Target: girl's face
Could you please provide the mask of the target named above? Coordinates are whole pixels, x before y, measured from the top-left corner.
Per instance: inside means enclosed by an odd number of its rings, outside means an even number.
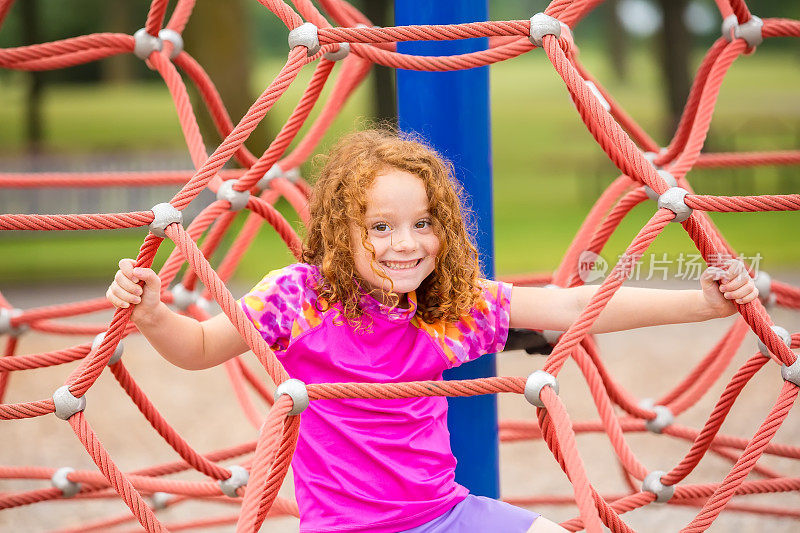
[[[374,258],[362,241],[362,227],[356,223],[350,222],[351,243],[356,270],[376,299],[388,305],[390,290],[400,295],[400,305],[407,305],[407,293],[416,290],[425,278],[433,272],[440,247],[440,241],[433,228],[425,186],[422,180],[409,172],[396,169],[387,169],[376,176],[367,193],[365,220],[368,241],[374,249]],[[375,271],[380,272],[393,283],[380,277]]]

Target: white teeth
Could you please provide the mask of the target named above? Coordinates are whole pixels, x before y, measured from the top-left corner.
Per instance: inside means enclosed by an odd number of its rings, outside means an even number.
[[[412,261],[400,262],[384,261],[383,264],[393,270],[401,270],[414,268],[418,264],[419,260]]]

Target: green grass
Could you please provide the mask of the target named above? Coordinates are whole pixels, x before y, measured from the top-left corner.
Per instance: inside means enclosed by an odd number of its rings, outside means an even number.
[[[504,274],[554,269],[600,191],[619,174],[585,128],[570,101],[563,83],[543,54],[534,53],[491,67],[496,251],[497,273]],[[51,86],[46,93],[47,150],[55,152],[90,153],[128,149],[186,150],[167,89],[155,82],[128,86]],[[737,149],[797,149],[800,126],[800,101],[797,97],[800,75],[796,60],[788,55],[760,53],[736,61],[725,81],[714,116],[709,142],[717,146],[734,141]],[[142,229],[112,232],[57,232],[33,235],[20,232],[0,236],[0,282],[46,279],[108,278],[120,257],[135,256],[146,230]],[[800,224],[800,213],[720,214],[712,216],[734,248],[749,255],[760,253],[765,257],[762,267],[783,269],[800,266],[800,249],[792,244]],[[624,83],[614,80],[601,54],[588,50],[581,59],[631,115],[660,142],[666,142],[658,133],[663,112],[659,81],[651,56],[640,52],[632,58],[631,79]],[[772,168],[747,171],[744,192],[734,173],[706,170],[688,175],[698,192],[713,194],[766,194],[798,192],[798,180]],[[0,100],[9,104],[0,107],[0,156],[21,150],[22,87],[14,75],[0,87]],[[264,231],[245,258],[237,275],[244,281],[252,281],[265,272],[291,260],[273,232]],[[612,261],[621,252],[655,210],[652,201],[636,208],[612,238],[603,256]],[[351,129],[368,110],[368,92],[362,87],[349,102],[322,143],[323,148],[342,132]],[[653,253],[692,253],[696,250],[682,229],[675,224],[655,241]],[[268,116],[277,125],[289,115],[313,70],[308,67]],[[280,63],[271,60],[260,65],[255,77],[259,93],[280,70]],[[281,209],[293,223],[298,217],[283,204]]]

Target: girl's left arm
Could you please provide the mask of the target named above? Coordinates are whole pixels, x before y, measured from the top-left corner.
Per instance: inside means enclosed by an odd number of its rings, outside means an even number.
[[[731,261],[724,270],[716,267],[709,268],[701,275],[701,290],[666,290],[630,287],[620,287],[597,318],[590,329],[590,333],[610,332],[657,325],[696,322],[728,316],[736,312],[735,302],[744,305],[759,296],[752,279],[740,261]],[[519,328],[564,331],[575,322],[599,287],[595,286],[581,286],[567,289],[552,289],[537,287],[514,287],[511,295],[510,327]]]

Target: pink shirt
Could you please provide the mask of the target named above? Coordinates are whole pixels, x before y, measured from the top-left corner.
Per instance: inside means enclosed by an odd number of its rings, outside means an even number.
[[[437,517],[462,500],[469,492],[454,480],[456,461],[451,451],[446,421],[447,401],[443,396],[387,400],[355,399],[313,401],[301,417],[299,440],[292,464],[302,532],[370,531],[375,533],[394,532],[415,527]],[[341,318],[338,305],[322,313],[318,308],[315,286],[320,274],[316,266],[300,263],[269,273],[254,289],[240,300],[241,306],[292,377],[308,383],[343,382],[384,383],[442,379],[443,370],[503,348],[508,332],[511,285],[481,279],[482,294],[473,309],[458,322],[427,324],[416,315],[415,293],[409,294],[410,309],[391,309],[365,294],[361,303],[368,331],[357,331]]]

